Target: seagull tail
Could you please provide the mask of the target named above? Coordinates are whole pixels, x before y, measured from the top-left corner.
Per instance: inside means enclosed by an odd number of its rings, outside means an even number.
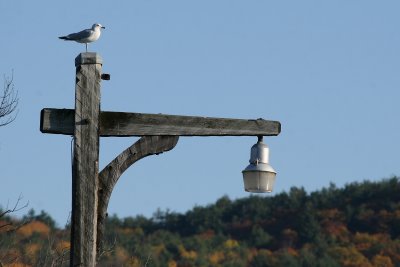
[[[57,38],[60,38],[58,39],[66,40],[70,40],[72,39],[68,38],[68,36],[62,36]]]

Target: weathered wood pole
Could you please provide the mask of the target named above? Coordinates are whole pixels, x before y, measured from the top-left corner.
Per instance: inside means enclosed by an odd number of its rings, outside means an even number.
[[[72,188],[72,208],[71,243],[70,266],[75,266],[94,267],[96,263],[97,224],[98,188],[99,129],[100,99],[100,90],[102,59],[97,53],[81,53],[75,58],[76,74],[75,97],[74,146]]]

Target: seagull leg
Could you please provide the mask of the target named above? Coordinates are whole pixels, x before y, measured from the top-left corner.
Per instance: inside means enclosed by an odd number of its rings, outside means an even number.
[[[86,47],[86,52],[88,52],[87,45],[88,47],[87,43],[85,43]]]

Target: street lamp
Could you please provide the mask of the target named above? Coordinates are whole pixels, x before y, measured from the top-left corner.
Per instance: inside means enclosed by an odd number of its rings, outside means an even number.
[[[249,159],[250,164],[242,171],[243,175],[244,187],[245,191],[256,193],[272,192],[275,180],[276,175],[275,171],[269,163],[269,149],[267,145],[263,141],[263,137],[258,135],[258,142],[252,146],[250,160]]]
[[[75,87],[75,109],[59,109],[47,108],[41,110],[40,130],[44,133],[74,135],[74,147],[72,183],[72,200],[70,266],[78,265],[92,267],[96,266],[96,256],[102,249],[108,205],[113,189],[121,175],[133,164],[144,157],[169,151],[175,147],[180,136],[259,136],[258,144],[252,146],[250,164],[243,172],[245,190],[251,192],[271,192],[276,173],[268,163],[268,148],[262,141],[262,136],[277,136],[281,130],[281,122],[260,119],[254,120],[215,118],[175,115],[104,111],[100,111],[100,90],[101,80],[108,80],[110,75],[102,74],[102,59],[97,53],[87,52],[79,54],[75,61],[76,70]],[[98,166],[100,137],[112,137],[141,136],[141,138],[122,152],[100,171]]]

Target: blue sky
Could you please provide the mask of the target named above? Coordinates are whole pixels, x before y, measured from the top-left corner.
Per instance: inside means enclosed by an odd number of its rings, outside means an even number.
[[[1,0],[0,5],[0,74],[9,76],[14,70],[14,82],[20,97],[18,117],[13,123],[0,129],[0,206],[15,203],[21,193],[31,209],[49,212],[60,225],[66,222],[71,208],[71,183],[70,136],[43,134],[39,131],[40,110],[45,107],[74,108],[75,57],[84,50],[84,45],[61,41],[56,37],[90,27],[96,21],[106,27],[99,41],[89,46],[89,50],[100,54],[104,60],[103,71],[111,74],[111,80],[102,82],[102,110],[252,119],[259,118],[278,120],[282,123],[282,134],[264,139],[271,149],[270,163],[278,171],[275,194],[300,185],[310,191],[321,189],[333,182],[339,186],[355,181],[378,180],[400,174],[399,145],[400,51],[399,15],[400,1],[339,0],[335,1],[157,1],[43,1]],[[224,195],[234,199],[249,195],[244,191],[241,172],[248,164],[250,148],[258,139],[252,137],[183,137],[173,151],[143,159],[134,165],[121,177],[111,197],[109,213],[122,217],[140,214],[151,216],[158,208],[184,212],[196,205],[207,205]],[[100,169],[104,166],[138,138],[101,138]]]

